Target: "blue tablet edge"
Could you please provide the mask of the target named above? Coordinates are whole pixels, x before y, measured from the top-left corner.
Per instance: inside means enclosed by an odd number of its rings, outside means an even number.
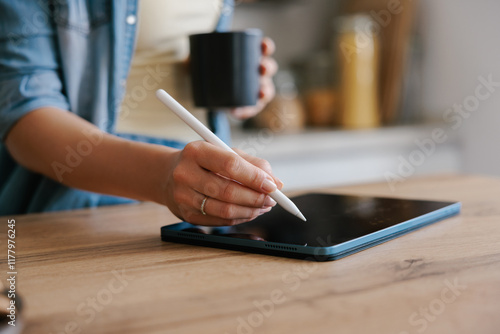
[[[163,226],[161,229],[161,237],[163,241],[169,241],[211,247],[270,255],[285,257],[297,258],[314,261],[327,261],[336,260],[388,241],[408,233],[450,217],[457,215],[461,209],[461,203],[457,202],[442,208],[392,226],[343,243],[331,246],[319,247],[251,240],[181,231],[172,229],[172,225]]]

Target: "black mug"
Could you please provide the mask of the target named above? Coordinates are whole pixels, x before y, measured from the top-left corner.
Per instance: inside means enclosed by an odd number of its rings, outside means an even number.
[[[259,70],[262,53],[261,49],[262,33],[259,29],[248,29],[243,31],[229,32],[218,32],[190,35],[190,64],[194,105],[211,109],[236,107],[257,105],[260,86],[259,81],[260,75]]]

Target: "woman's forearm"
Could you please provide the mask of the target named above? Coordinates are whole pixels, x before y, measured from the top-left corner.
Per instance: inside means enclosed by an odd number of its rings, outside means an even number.
[[[11,130],[7,136],[5,143],[10,153],[17,162],[29,169],[69,186],[90,191],[142,200],[154,201],[165,204],[165,189],[172,159],[177,150],[161,146],[130,141],[103,132],[92,124],[69,112],[53,108],[40,108],[24,116]]]
[[[162,146],[126,140],[103,132],[90,123],[69,112],[53,108],[40,108],[23,117],[11,130],[6,139],[6,145],[15,160],[27,168],[71,187],[112,195],[157,202],[167,206],[179,218],[196,224],[209,225],[231,225],[248,221],[269,211],[276,203],[267,195],[282,186],[281,182],[273,176],[269,165],[266,161],[243,154],[238,155],[202,141],[190,143],[182,151]]]

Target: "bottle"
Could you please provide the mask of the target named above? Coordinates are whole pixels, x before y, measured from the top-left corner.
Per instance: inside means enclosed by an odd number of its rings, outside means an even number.
[[[329,51],[321,51],[313,54],[305,61],[303,73],[304,89],[304,100],[307,113],[308,125],[323,127],[330,127],[335,125],[336,114],[338,111],[336,107],[336,101],[337,97],[333,89],[332,64],[332,58]]]
[[[369,15],[357,14],[338,18],[335,22],[336,36],[333,46],[338,63],[339,81],[340,125],[345,128],[354,129],[376,127],[380,125],[378,90],[378,70],[379,54],[378,39],[371,29],[376,26]]]

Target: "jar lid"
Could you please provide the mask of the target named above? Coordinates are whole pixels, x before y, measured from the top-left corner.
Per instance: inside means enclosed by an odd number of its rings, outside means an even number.
[[[366,14],[354,14],[352,15],[347,15],[338,17],[334,19],[333,24],[333,28],[338,32],[346,32],[358,30],[366,31],[370,31],[369,26],[371,24],[373,24],[373,20],[370,15]]]

